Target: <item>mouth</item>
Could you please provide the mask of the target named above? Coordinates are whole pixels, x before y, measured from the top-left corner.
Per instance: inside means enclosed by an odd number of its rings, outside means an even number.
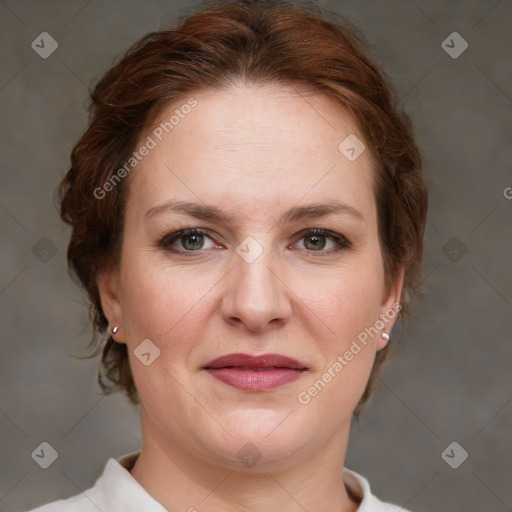
[[[245,354],[229,354],[210,361],[202,368],[209,374],[223,383],[244,391],[262,391],[276,388],[292,382],[300,378],[303,373],[307,372],[308,368],[295,359],[277,354],[267,354],[256,356]]]

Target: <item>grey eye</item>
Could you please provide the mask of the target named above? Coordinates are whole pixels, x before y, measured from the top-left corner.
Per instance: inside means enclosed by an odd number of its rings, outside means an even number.
[[[326,244],[326,237],[322,235],[315,234],[313,235],[309,235],[304,237],[304,245],[306,249],[315,250],[320,250],[324,248]]]
[[[200,234],[188,234],[181,236],[180,240],[182,247],[186,250],[198,250],[202,248],[204,244],[204,235]]]

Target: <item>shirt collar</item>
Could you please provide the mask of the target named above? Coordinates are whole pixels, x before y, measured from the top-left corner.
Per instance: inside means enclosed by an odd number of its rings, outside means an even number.
[[[165,508],[152,497],[132,476],[129,472],[141,452],[137,451],[125,455],[116,460],[112,458],[108,460],[103,473],[97,483],[99,495],[102,496],[105,503],[105,510],[123,510],[123,512],[140,512],[142,509],[145,512],[167,512]]]
[[[165,508],[152,497],[132,476],[129,471],[133,466],[141,451],[136,451],[124,455],[117,459],[110,458],[105,467],[103,474],[96,483],[98,493],[103,499],[106,510],[122,510],[126,512],[139,512],[143,509],[147,512],[167,512]],[[344,482],[349,491],[360,503],[359,507],[357,512],[370,512],[376,510],[381,502],[372,495],[368,481],[363,477],[355,472],[344,468],[342,473]]]

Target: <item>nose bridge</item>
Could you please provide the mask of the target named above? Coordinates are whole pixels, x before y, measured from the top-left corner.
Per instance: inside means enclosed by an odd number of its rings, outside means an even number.
[[[273,296],[275,291],[275,275],[272,269],[272,252],[268,249],[254,261],[249,263],[242,259],[237,262],[234,274],[235,284],[239,293],[245,294],[249,294],[249,297],[254,295],[256,298],[260,296]]]
[[[253,330],[265,329],[271,322],[275,324],[277,320],[284,323],[288,318],[291,311],[284,285],[275,272],[279,267],[277,256],[270,247],[260,248],[260,254],[254,259],[244,257],[252,251],[252,257],[257,248],[248,241],[246,246],[243,241],[236,252],[240,253],[234,256],[234,267],[230,275],[228,289],[224,299],[223,308],[223,313],[226,320],[231,322],[238,321],[243,323],[248,329]]]

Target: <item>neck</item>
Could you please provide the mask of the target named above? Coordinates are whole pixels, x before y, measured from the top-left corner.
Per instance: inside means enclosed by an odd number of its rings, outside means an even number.
[[[235,511],[254,512],[264,510],[278,510],[286,512],[335,510],[341,512],[355,512],[359,506],[350,496],[341,478],[350,424],[324,446],[319,446],[306,453],[290,455],[290,461],[280,461],[278,465],[255,466],[245,469],[216,465],[192,453],[159,432],[148,428],[148,419],[141,406],[143,441],[141,453],[130,473],[148,493],[168,510],[227,512]]]

